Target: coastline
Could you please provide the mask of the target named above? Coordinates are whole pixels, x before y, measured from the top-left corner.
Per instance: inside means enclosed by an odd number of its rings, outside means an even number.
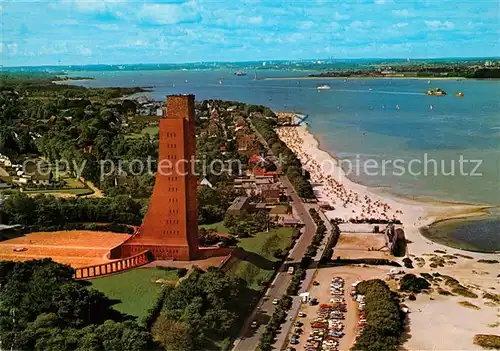
[[[330,77],[326,76],[324,77],[298,76],[293,77],[272,77],[262,78],[262,80],[309,80],[332,79],[346,80],[353,79],[396,79],[419,80],[499,80],[499,78],[486,78],[482,79],[478,78],[452,77],[415,77],[393,76],[385,76],[381,77],[367,76],[356,76],[334,77]]]
[[[409,241],[408,252],[414,255],[419,255],[430,250],[451,248],[429,240],[420,232],[420,228],[429,226],[439,221],[456,218],[474,217],[484,215],[491,206],[482,204],[470,204],[433,201],[423,201],[392,194],[386,192],[380,193],[369,187],[352,181],[344,172],[335,156],[321,148],[320,142],[307,126],[303,124],[297,127],[284,127],[278,128],[277,132],[282,141],[286,143],[291,150],[295,152],[307,170],[311,172],[311,182],[322,184],[313,186],[319,201],[326,201],[336,209],[325,213],[329,219],[338,218],[348,219],[363,215],[363,210],[368,204],[359,202],[354,204],[349,201],[340,208],[338,199],[335,199],[335,194],[323,184],[326,177],[330,177],[345,189],[344,193],[348,193],[358,199],[367,197],[381,206],[386,206],[387,213],[371,213],[375,216],[385,215],[390,219],[398,218],[402,222],[406,237]],[[452,248],[465,254],[480,258],[490,257],[496,254],[469,251]],[[334,167],[329,170],[318,170],[314,163],[327,162]]]

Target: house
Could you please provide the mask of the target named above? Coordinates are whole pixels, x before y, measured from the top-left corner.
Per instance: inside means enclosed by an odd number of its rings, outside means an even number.
[[[211,188],[213,188],[213,185],[207,180],[209,179],[203,178],[199,183],[200,186],[207,186]]]
[[[249,157],[256,154],[260,152],[260,144],[257,139],[257,137],[253,134],[246,133],[243,129],[238,134],[236,139],[237,149],[239,153],[249,156]]]
[[[255,166],[252,171],[254,177],[265,178],[270,178],[274,180],[276,180],[279,176],[279,172],[277,171],[268,171],[264,168],[257,166]]]
[[[19,177],[13,177],[12,179],[12,183],[20,186],[25,185],[27,185],[29,181],[29,178],[26,176],[23,176]]]
[[[31,182],[35,185],[41,186],[45,186],[50,185],[52,177],[52,174],[34,174],[31,178]]]
[[[260,193],[260,194],[266,203],[279,203],[282,195],[282,190],[279,183],[274,183],[272,184],[263,184],[257,187]]]
[[[250,205],[250,201],[249,197],[241,196],[236,198],[230,206],[227,211],[227,213],[237,216],[239,216],[249,211]]]
[[[0,154],[0,164],[3,164],[4,167],[10,167],[12,166],[12,162],[11,161],[7,156],[3,155]]]

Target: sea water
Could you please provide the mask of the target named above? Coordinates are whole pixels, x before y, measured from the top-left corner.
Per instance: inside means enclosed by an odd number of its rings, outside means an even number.
[[[307,122],[311,130],[318,138],[323,148],[342,160],[345,170],[358,162],[359,166],[349,174],[352,179],[367,185],[405,196],[424,197],[435,200],[500,205],[500,82],[495,80],[428,79],[334,79],[330,78],[310,79],[293,79],[311,72],[258,70],[256,80],[254,72],[250,71],[247,76],[235,76],[231,70],[171,70],[167,71],[130,71],[74,72],[79,76],[95,77],[95,80],[74,83],[91,87],[120,86],[137,86],[152,87],[151,97],[163,100],[167,94],[194,93],[197,99],[224,99],[266,105],[276,110],[298,112],[308,114]],[[428,96],[424,94],[429,88],[440,88],[447,92],[447,96]],[[317,85],[329,84],[330,90],[317,90]],[[396,159],[404,168],[404,173],[393,165]],[[464,92],[464,98],[455,97],[458,92]],[[427,159],[427,169],[423,168]]]

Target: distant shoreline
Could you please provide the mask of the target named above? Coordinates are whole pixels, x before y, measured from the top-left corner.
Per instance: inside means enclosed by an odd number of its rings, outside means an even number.
[[[264,78],[261,80],[294,80],[298,79],[305,80],[310,80],[333,79],[341,80],[356,79],[407,79],[412,80],[410,79],[419,80],[500,80],[497,78],[480,79],[476,78],[454,77],[412,77],[390,76],[378,77],[368,76],[332,77],[324,76],[326,77],[312,76],[298,76],[294,77],[274,77]]]

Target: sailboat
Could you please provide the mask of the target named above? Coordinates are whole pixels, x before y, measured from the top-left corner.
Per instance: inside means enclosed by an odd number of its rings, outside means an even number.
[[[429,109],[432,110],[433,109],[433,105],[431,105],[433,104],[429,105]]]
[[[396,109],[399,110],[400,110],[400,106],[398,105],[396,105]]]
[[[219,84],[222,85],[223,84],[221,79],[220,81],[219,79]]]
[[[253,80],[255,81],[258,80],[257,72],[254,72],[254,76]]]

